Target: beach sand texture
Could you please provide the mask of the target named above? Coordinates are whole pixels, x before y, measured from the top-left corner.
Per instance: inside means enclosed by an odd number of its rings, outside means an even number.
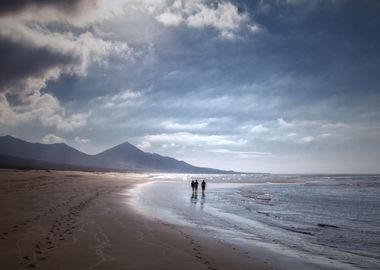
[[[163,269],[276,269],[276,259],[269,254],[258,254],[256,259],[231,246],[216,239],[211,239],[190,228],[186,228],[144,218],[127,205],[128,196],[124,193],[136,183],[144,182],[144,176],[135,174],[89,173],[57,171],[23,171],[1,170],[0,175],[0,255],[1,269]]]

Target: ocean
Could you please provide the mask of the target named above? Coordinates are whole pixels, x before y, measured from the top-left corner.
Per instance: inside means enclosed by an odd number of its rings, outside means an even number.
[[[151,175],[151,182],[139,185],[131,192],[133,198],[132,205],[148,216],[168,222],[188,226],[193,226],[212,236],[248,249],[250,245],[261,246],[291,256],[327,267],[346,269],[380,269],[380,176],[376,175],[273,175],[269,174],[239,175],[168,175]],[[200,188],[196,194],[191,191],[190,183],[192,179],[206,180],[208,186],[203,194]]]

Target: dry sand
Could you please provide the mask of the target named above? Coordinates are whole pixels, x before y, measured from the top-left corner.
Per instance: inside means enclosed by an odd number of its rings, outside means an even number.
[[[143,175],[132,174],[92,173],[56,171],[26,171],[0,170],[0,269],[28,269],[32,268],[45,269],[193,269],[279,269],[278,265],[286,265],[286,258],[279,259],[273,254],[260,250],[255,251],[256,256],[249,255],[235,247],[189,228],[168,224],[141,216],[127,204],[128,197],[125,193],[132,185],[146,181]]]

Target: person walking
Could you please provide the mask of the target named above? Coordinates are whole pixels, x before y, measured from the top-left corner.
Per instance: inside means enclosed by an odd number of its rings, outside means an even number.
[[[202,190],[203,194],[207,185],[204,179],[201,184]]]
[[[199,184],[197,180],[195,180],[195,189],[196,193],[198,190],[198,186]]]
[[[191,182],[192,193],[193,191],[194,193],[195,187],[195,183],[193,179]]]

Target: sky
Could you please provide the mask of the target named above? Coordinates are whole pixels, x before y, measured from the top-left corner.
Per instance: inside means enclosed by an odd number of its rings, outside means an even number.
[[[127,141],[148,152],[153,152],[183,160],[194,165],[249,172],[292,173],[380,173],[380,2],[375,0],[258,0],[244,1],[222,0],[97,0],[23,0],[15,1],[5,0],[0,2],[0,135],[10,135],[32,142],[52,143],[63,142],[89,154],[96,154],[108,148]]]

